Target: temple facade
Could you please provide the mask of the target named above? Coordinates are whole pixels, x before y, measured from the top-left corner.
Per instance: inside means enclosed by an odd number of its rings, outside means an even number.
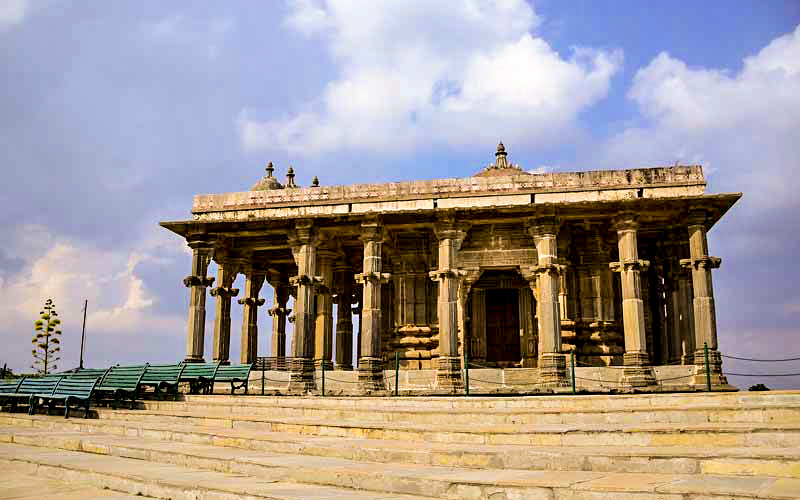
[[[246,192],[194,196],[191,220],[160,223],[185,239],[192,252],[192,271],[184,281],[189,293],[187,362],[203,362],[207,292],[214,300],[213,360],[229,362],[233,300],[242,306],[241,362],[256,361],[259,311],[267,284],[273,293],[271,344],[273,356],[286,357],[290,365],[289,391],[304,392],[315,388],[315,369],[354,371],[359,391],[384,390],[383,368],[397,357],[403,370],[432,370],[432,388],[454,391],[463,385],[462,370],[465,358],[477,366],[507,370],[528,369],[544,391],[567,385],[567,357],[573,358],[582,366],[621,367],[621,383],[634,389],[656,385],[659,366],[683,366],[689,369],[688,385],[706,385],[708,365],[713,385],[726,386],[717,339],[712,273],[721,260],[709,254],[706,234],[742,194],[706,194],[702,167],[690,166],[534,174],[510,163],[502,143],[497,148],[494,162],[471,177],[349,186],[296,186],[291,166],[282,185],[268,164],[267,175]],[[294,321],[292,346],[286,346],[286,321]],[[243,291],[232,287],[238,273],[246,277]],[[219,269],[216,277],[206,276],[212,258]]]

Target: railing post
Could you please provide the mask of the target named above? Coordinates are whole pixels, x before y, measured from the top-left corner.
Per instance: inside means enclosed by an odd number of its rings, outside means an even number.
[[[262,374],[261,375],[261,395],[263,396],[265,393],[265,371],[266,365],[265,360],[261,360],[260,362]],[[258,357],[257,359],[257,363],[259,363]]]
[[[324,398],[325,394],[325,364],[323,361],[321,364],[320,362],[321,370],[321,393]]]
[[[395,396],[398,396],[399,386],[399,354],[396,350],[395,353]]]
[[[465,378],[465,395],[469,397],[469,362],[468,353],[467,349],[464,349],[464,356]]]
[[[575,394],[576,392],[575,371],[575,358],[574,351],[572,351],[571,354],[571,377],[572,393]]]
[[[706,379],[707,391],[711,393],[711,379],[709,365],[709,355],[707,342],[704,342],[704,353],[705,363]]]

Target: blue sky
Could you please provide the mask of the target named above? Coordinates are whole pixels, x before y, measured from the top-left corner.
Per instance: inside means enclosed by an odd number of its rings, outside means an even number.
[[[715,278],[720,343],[725,353],[766,358],[800,354],[800,309],[797,202],[800,114],[800,3],[792,1],[680,2],[507,1],[377,2],[300,1],[280,2],[67,2],[56,0],[5,0],[0,5],[0,150],[2,156],[0,277],[5,299],[0,304],[0,361],[20,371],[29,367],[31,326],[44,299],[53,297],[64,321],[63,369],[77,365],[82,299],[89,298],[87,364],[98,367],[114,362],[171,361],[184,356],[187,293],[181,282],[191,265],[183,243],[158,226],[158,221],[188,218],[192,194],[245,190],[263,175],[265,161],[273,160],[281,177],[290,163],[304,185],[316,174],[324,185],[471,175],[491,160],[496,141],[504,140],[513,161],[528,169],[577,170],[696,163],[704,165],[711,192],[744,191],[744,198],[710,234],[711,253],[724,258]],[[756,366],[730,362],[729,371],[753,373],[800,372],[800,364]],[[763,379],[769,386],[800,385],[799,378]],[[234,327],[232,355],[238,357],[238,326]],[[269,332],[269,319],[262,313],[261,332]],[[242,313],[234,308],[234,326]],[[744,388],[752,380],[735,379]]]

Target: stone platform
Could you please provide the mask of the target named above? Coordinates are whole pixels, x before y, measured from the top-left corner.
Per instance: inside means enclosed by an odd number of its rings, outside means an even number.
[[[516,397],[386,398],[263,397],[257,396],[187,396],[184,402],[145,402],[136,410],[99,409],[93,419],[0,413],[0,463],[2,469],[134,495],[139,494],[159,498],[299,498],[601,499],[784,499],[800,497],[800,391],[776,391],[767,393],[723,393]]]

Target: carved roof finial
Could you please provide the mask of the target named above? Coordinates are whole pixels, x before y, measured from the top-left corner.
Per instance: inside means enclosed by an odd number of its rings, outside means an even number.
[[[295,174],[293,169],[290,165],[289,167],[286,176],[286,188],[295,188],[297,187],[294,181]]]
[[[265,168],[266,172],[265,176],[250,188],[251,191],[264,191],[269,190],[282,189],[283,187],[277,180],[273,175],[274,169],[273,163],[270,161]]]
[[[319,187],[319,181],[317,176],[314,176],[312,182],[312,186],[310,187]]]
[[[267,174],[267,178],[272,178],[274,170],[273,164],[270,160],[267,165],[265,171],[266,169]]]
[[[507,160],[507,155],[504,144],[501,142],[499,142],[495,155],[496,157],[495,168],[508,168],[509,166]]]

